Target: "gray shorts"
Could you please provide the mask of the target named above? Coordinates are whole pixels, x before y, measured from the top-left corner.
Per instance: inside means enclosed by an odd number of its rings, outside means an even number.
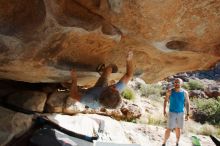
[[[179,128],[182,129],[184,124],[184,114],[182,111],[181,113],[169,112],[168,119],[167,128],[171,129],[175,128]]]

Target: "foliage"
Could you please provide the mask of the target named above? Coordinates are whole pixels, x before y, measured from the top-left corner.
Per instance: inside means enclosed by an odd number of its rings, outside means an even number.
[[[203,120],[202,122],[205,122],[206,121],[213,124],[220,124],[220,97],[218,98],[217,99],[217,100],[213,98],[207,99],[194,99],[193,102],[195,104],[197,111],[195,112],[194,113],[195,120],[199,120],[196,118],[199,117],[201,118],[201,114],[203,116],[202,120]],[[200,122],[202,121],[198,121]]]
[[[127,120],[127,122],[136,123],[137,123],[137,119],[131,119]]]
[[[165,121],[163,118],[159,117],[152,116],[148,116],[148,120],[147,124],[152,125],[162,125],[166,122]]]
[[[135,94],[133,90],[131,88],[127,87],[126,87],[122,93],[123,94],[121,94],[123,98],[130,100],[134,100],[135,98]]]
[[[183,87],[190,90],[200,90],[204,89],[204,85],[201,81],[197,80],[191,80],[193,79],[189,80],[189,82],[184,84]]]
[[[220,125],[217,129],[217,137],[220,138]]]
[[[143,84],[140,86],[140,90],[143,96],[147,96],[147,97],[151,95],[153,95],[160,96],[162,91],[162,86],[161,86],[157,84],[150,84],[152,85],[148,84]]]
[[[186,123],[185,123],[183,131],[187,133],[188,132],[193,133],[199,135],[205,135],[209,136],[210,134],[214,135],[218,137],[220,136],[219,133],[220,127],[215,125],[210,125],[212,124],[206,123],[202,124],[194,121],[192,120],[190,120]]]
[[[217,132],[215,132],[216,130],[214,126],[213,128],[213,126],[208,124],[208,123],[204,124],[203,124],[198,134],[205,135],[207,135],[208,136],[213,134]]]
[[[189,90],[190,90],[189,83],[184,82],[182,86],[184,89]]]

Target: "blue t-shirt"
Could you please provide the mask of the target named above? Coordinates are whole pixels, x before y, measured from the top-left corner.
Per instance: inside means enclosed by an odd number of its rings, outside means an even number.
[[[90,89],[81,97],[80,101],[81,103],[86,105],[91,108],[95,108],[93,109],[100,107],[101,107],[101,106],[98,99],[99,99],[100,96],[103,91],[107,88],[109,87],[94,87]],[[119,92],[120,94],[123,91],[126,86],[126,84],[121,81],[120,81],[114,85]]]
[[[174,112],[179,113],[184,112],[184,108],[185,96],[185,90],[181,88],[180,91],[176,92],[173,88],[171,91],[170,100],[170,106],[169,108],[170,112]]]

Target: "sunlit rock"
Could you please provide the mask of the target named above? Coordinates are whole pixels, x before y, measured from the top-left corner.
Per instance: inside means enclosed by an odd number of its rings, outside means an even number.
[[[70,70],[73,66],[77,70],[79,84],[85,85],[93,84],[99,76],[95,68],[101,63],[109,64],[114,63],[118,65],[120,72],[112,76],[112,79],[119,79],[125,71],[125,61],[126,55],[129,50],[133,50],[134,54],[135,70],[135,75],[139,76],[148,82],[155,82],[169,76],[179,72],[208,69],[220,59],[219,42],[220,34],[220,19],[219,2],[210,0],[202,1],[174,0],[164,0],[146,1],[138,0],[134,1],[118,0],[92,0],[88,1],[84,0],[32,0],[34,1],[23,0],[22,2],[14,0],[0,1],[0,78],[31,82],[62,82],[70,79]]]

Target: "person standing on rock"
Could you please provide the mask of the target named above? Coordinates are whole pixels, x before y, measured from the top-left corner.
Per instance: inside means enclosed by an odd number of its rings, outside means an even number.
[[[176,136],[176,146],[178,146],[179,141],[181,133],[181,129],[183,128],[184,122],[184,104],[186,108],[186,113],[185,120],[188,120],[189,118],[190,101],[189,99],[188,92],[182,88],[181,87],[183,83],[183,82],[180,78],[176,78],[174,81],[174,88],[170,89],[167,90],[166,95],[164,102],[164,116],[167,116],[166,107],[168,100],[170,104],[169,107],[168,121],[164,139],[162,146],[165,146],[168,139],[170,135],[171,130],[175,128]]]
[[[95,109],[101,106],[108,108],[116,108],[120,105],[121,101],[120,93],[121,93],[126,86],[127,83],[132,79],[133,75],[133,52],[129,51],[127,56],[126,63],[126,72],[119,81],[119,82],[113,85],[108,86],[108,80],[115,67],[115,65],[109,65],[103,69],[103,71],[100,77],[97,81],[94,87],[90,88],[85,94],[81,96],[78,91],[77,84],[77,79],[76,70],[72,69],[74,70],[71,71],[72,83],[70,91],[70,98],[67,98],[65,111],[63,112],[70,113],[75,110],[76,110],[77,104],[80,105],[81,103],[86,105],[91,108]]]

